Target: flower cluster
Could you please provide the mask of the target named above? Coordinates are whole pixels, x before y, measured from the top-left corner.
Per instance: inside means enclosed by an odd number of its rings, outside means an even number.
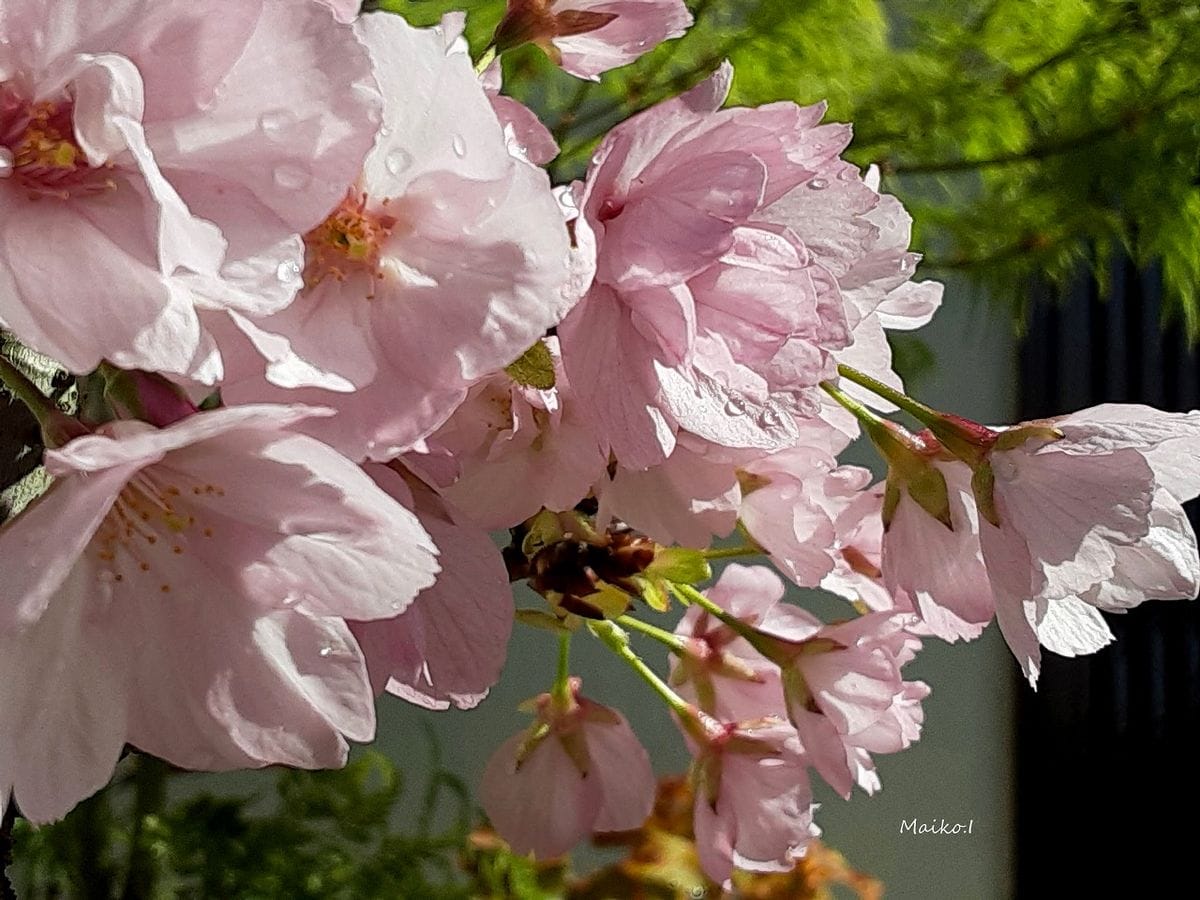
[[[878,180],[842,160],[850,127],[823,123],[823,105],[726,108],[732,68],[610,130],[581,181],[554,187],[542,167],[558,150],[534,113],[503,93],[496,54],[533,42],[571,74],[591,79],[684,32],[691,20],[681,0],[512,0],[484,56],[471,60],[458,15],[429,30],[346,3],[287,0],[80,0],[67,11],[11,0],[0,23],[0,325],[74,375],[90,401],[74,419],[54,408],[3,359],[0,374],[41,420],[52,487],[0,532],[0,799],[34,821],[54,820],[108,781],[126,744],[188,769],[341,765],[350,742],[373,739],[376,695],[387,692],[431,709],[476,706],[499,677],[514,620],[560,635],[560,675],[528,708],[534,723],[502,744],[483,775],[482,802],[515,850],[553,857],[596,830],[633,830],[648,816],[655,786],[649,759],[622,714],[586,698],[567,656],[575,635],[594,635],[662,697],[694,756],[695,831],[708,875],[788,869],[815,833],[810,772],[844,795],[880,787],[872,756],[900,751],[919,738],[928,686],[902,674],[927,638],[974,639],[994,616],[1031,682],[1043,648],[1068,655],[1095,651],[1113,638],[1099,611],[1120,612],[1150,598],[1192,598],[1200,584],[1196,539],[1179,505],[1200,492],[1200,416],[1116,405],[996,430],[932,410],[906,396],[893,369],[885,331],[923,326],[943,299],[939,283],[915,281],[909,217]],[[704,592],[715,558],[761,555],[793,583],[845,597],[845,620],[825,622],[784,598],[784,582],[770,567],[732,565]],[[889,464],[884,482],[837,458],[862,431]],[[670,652],[666,678],[633,649],[632,633]],[[914,434],[864,406],[912,413],[928,430]],[[514,581],[525,581],[546,603],[514,611]],[[687,607],[672,631],[645,617]],[[487,532],[504,527],[514,540],[501,552]],[[739,531],[739,546],[710,546]]]

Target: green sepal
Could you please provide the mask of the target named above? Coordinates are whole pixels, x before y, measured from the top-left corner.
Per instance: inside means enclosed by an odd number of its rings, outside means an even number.
[[[638,576],[632,576],[630,580],[637,586],[642,600],[653,609],[659,612],[665,612],[669,610],[671,605],[671,599],[665,582],[661,579]]]
[[[578,629],[578,619],[574,617],[562,618],[544,610],[532,609],[517,609],[514,614],[517,621],[528,626],[538,628],[560,634],[569,634]]]
[[[995,504],[994,491],[994,473],[990,462],[985,462],[975,468],[972,475],[971,486],[980,514],[983,518],[996,527],[1000,527],[1000,518]]]
[[[556,384],[553,356],[545,343],[539,339],[515,361],[505,367],[505,371],[514,381],[523,386],[546,390],[554,388]]]
[[[643,572],[648,578],[673,582],[677,584],[694,585],[712,578],[711,566],[702,551],[683,547],[660,548],[656,553],[653,560]]]
[[[564,532],[558,514],[544,508],[527,521],[527,531],[520,548],[527,559],[531,559],[543,548],[562,539]]]
[[[907,478],[908,495],[930,515],[953,531],[953,526],[950,511],[947,486],[944,475],[931,465],[927,464],[919,469],[910,473]]]
[[[630,599],[628,594],[616,587],[605,582],[601,582],[596,591],[592,593],[579,598],[581,602],[594,609],[606,619],[612,620],[618,618],[628,610]]]

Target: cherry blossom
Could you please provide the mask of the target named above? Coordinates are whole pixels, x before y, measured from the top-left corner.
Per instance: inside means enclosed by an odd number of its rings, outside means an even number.
[[[21,0],[8,5],[0,31],[0,188],[0,287],[0,321],[28,344],[82,374],[106,358],[119,365],[185,376],[211,384],[224,372],[215,333],[225,313],[262,315],[288,305],[298,285],[277,275],[299,265],[300,234],[318,223],[352,183],[373,138],[378,105],[365,49],[350,31],[334,27],[327,11],[317,4],[278,0],[224,1],[203,8],[177,1],[79,2],[54,13],[44,4]]]
[[[441,570],[435,583],[421,591],[411,605],[397,617],[351,624],[351,629],[362,648],[377,692],[386,691],[429,709],[472,708],[481,702],[501,675],[513,622],[513,599],[505,564],[487,532],[464,521],[465,516],[426,486],[392,468],[372,463],[365,468],[377,484],[406,508],[413,510],[438,547]]]
[[[287,429],[315,411],[298,407],[248,406],[193,415],[165,428],[118,420],[46,454],[46,468],[57,480],[44,496],[0,531],[0,555],[7,577],[0,615],[0,720],[0,796],[14,795],[24,815],[39,823],[58,818],[108,780],[125,742],[187,769],[229,769],[280,763],[309,768],[341,765],[349,740],[371,740],[374,729],[373,697],[363,656],[343,617],[368,620],[395,616],[434,578],[437,551],[413,514],[381,491],[359,468],[323,444]]]
[[[700,727],[684,727],[695,756],[692,772],[695,794],[693,824],[701,866],[709,877],[728,888],[733,868],[759,872],[789,871],[807,843],[819,833],[812,821],[812,797],[803,755],[794,730],[784,721],[767,719],[744,723],[722,723],[700,714]]]
[[[497,29],[495,40],[498,49],[503,50],[528,42],[536,43],[564,70],[581,78],[597,80],[603,72],[626,65],[666,40],[681,37],[694,21],[682,0],[509,0],[506,14]]]
[[[659,464],[673,453],[680,432],[726,448],[770,453],[782,450],[799,440],[799,424],[823,410],[815,385],[832,375],[837,355],[855,346],[850,358],[866,360],[873,371],[890,372],[890,353],[883,338],[883,325],[912,327],[927,319],[940,300],[940,286],[909,284],[916,257],[907,252],[908,220],[894,199],[883,197],[838,156],[850,139],[848,126],[820,123],[825,107],[778,103],[754,109],[722,108],[733,72],[724,66],[710,80],[615,127],[600,145],[577,199],[586,231],[594,235],[597,248],[596,282],[559,329],[565,364],[601,434],[623,467],[638,470]],[[615,365],[625,374],[625,391],[604,392],[602,372]],[[835,415],[832,420],[852,435],[854,427]]]
[[[385,101],[382,127],[358,183],[324,221],[305,236],[304,288],[289,308],[246,327],[261,349],[273,356],[265,376],[243,378],[226,389],[227,400],[301,399],[337,408],[338,417],[312,425],[313,433],[355,457],[391,459],[437,429],[464,398],[470,383],[513,362],[563,316],[574,300],[567,290],[568,236],[544,172],[511,155],[492,107],[465,54],[447,48],[447,35],[438,29],[414,29],[397,16],[374,14],[356,19],[354,30],[368,46]]]
[[[579,679],[572,678],[565,699],[543,694],[530,703],[538,719],[533,727],[506,740],[491,757],[484,772],[479,796],[492,823],[517,854],[531,853],[542,859],[560,856],[594,831],[618,831],[639,827],[650,813],[656,784],[647,754],[623,716],[618,712],[579,695]]]
[[[436,478],[444,496],[462,507],[464,514],[485,528],[499,528],[517,525],[544,507],[555,511],[571,509],[588,494],[592,486],[604,473],[607,461],[600,444],[584,421],[559,357],[557,340],[551,336],[543,341],[555,384],[544,388],[522,384],[505,370],[475,383],[451,419],[425,442],[424,452],[408,454],[406,462]]]

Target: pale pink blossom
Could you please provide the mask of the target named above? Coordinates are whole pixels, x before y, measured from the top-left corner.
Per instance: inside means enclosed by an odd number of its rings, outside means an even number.
[[[422,472],[437,468],[442,495],[457,505],[470,520],[486,528],[514,527],[544,507],[555,511],[571,509],[588,494],[593,483],[602,477],[608,460],[584,420],[558,356],[557,340],[551,336],[544,341],[553,364],[555,386],[544,389],[523,385],[503,371],[475,384],[449,421],[425,442],[424,452],[406,455],[406,462]]]
[[[1180,505],[1200,492],[1195,463],[1200,451],[1200,413],[1168,414],[1148,407],[1109,404],[1050,420],[1020,424],[999,432],[965,422],[976,474],[963,462],[953,461],[931,436],[920,438],[932,447],[929,463],[945,479],[950,527],[936,519],[902,490],[884,541],[884,579],[897,596],[908,595],[932,632],[949,639],[975,636],[994,611],[1002,633],[1031,683],[1037,685],[1042,646],[1067,657],[1096,651],[1114,639],[1099,610],[1121,612],[1148,599],[1192,599],[1200,587],[1200,566],[1194,534]]]
[[[992,618],[995,610],[992,585],[979,543],[980,521],[970,483],[971,474],[967,466],[958,462],[939,461],[935,465],[946,481],[951,528],[934,518],[905,492],[901,492],[890,523],[883,537],[881,570],[885,585],[901,602],[908,601],[932,634],[946,641],[970,640],[979,636]]]
[[[614,467],[611,477],[603,477],[595,485],[594,492],[599,501],[597,520],[605,524],[612,519],[624,522],[662,543],[696,547],[706,547],[714,535],[723,537],[731,533],[736,525],[741,494],[735,466],[726,460],[707,456],[705,443],[682,433],[674,450],[663,462],[641,471],[621,466]]]
[[[822,588],[873,611],[908,610],[912,606],[899,601],[885,585],[882,574],[882,547],[884,532],[882,517],[883,483],[868,486],[871,476],[868,471],[845,465],[834,472],[840,474],[838,491],[826,490],[823,504],[833,519],[835,538],[833,550],[834,568],[820,583]]]
[[[1084,410],[1044,423],[1029,423],[1023,440],[1021,425],[1001,434],[988,457],[993,478],[992,499],[998,526],[983,519],[980,538],[983,556],[991,576],[999,624],[1032,683],[1040,669],[1040,645],[1067,657],[1096,651],[1112,640],[1112,634],[1098,610],[1123,611],[1148,599],[1192,599],[1200,586],[1200,566],[1194,533],[1180,505],[1200,492],[1196,461],[1200,458],[1200,413],[1172,414],[1146,407],[1111,404]]]
[[[286,306],[298,287],[286,274],[299,267],[300,234],[317,224],[351,185],[374,135],[378,104],[366,52],[350,30],[337,28],[322,5],[284,0],[220,0],[202,9],[181,0],[84,0],[61,8],[27,0],[14,0],[0,24],[0,302],[0,321],[26,342],[77,372],[91,371],[104,357],[122,366],[187,376],[210,384],[222,376],[223,362],[213,329],[222,327],[224,315],[266,314]]]
[[[870,793],[880,786],[869,754],[873,752],[891,753],[906,748],[920,731],[921,711],[913,706],[929,692],[921,682],[905,682],[900,671],[920,647],[920,641],[904,630],[909,616],[875,612],[844,622],[826,625],[802,608],[781,602],[784,592],[783,582],[770,568],[728,565],[717,587],[727,584],[729,589],[708,591],[709,599],[755,630],[755,644],[743,637],[725,647],[726,651],[741,657],[758,670],[764,653],[781,670],[782,698],[807,760],[837,792],[848,797],[855,782]]]
[[[728,889],[734,867],[753,872],[789,871],[812,838],[820,834],[812,820],[813,806],[806,762],[794,729],[781,719],[766,719],[743,723],[722,723],[701,714],[695,726],[683,728],[694,755],[692,774],[695,794],[693,820],[697,851],[705,874]]]
[[[672,656],[671,682],[683,697],[693,703],[703,712],[724,722],[751,721],[773,716],[785,720],[787,714],[779,667],[756,652],[731,628],[698,605],[689,606],[674,632],[686,642],[682,651]],[[771,595],[778,580],[769,569],[731,564],[724,570],[716,583],[705,590],[706,596],[719,606],[752,626],[760,616],[760,596]]]
[[[907,252],[908,221],[893,198],[883,198],[838,156],[850,140],[849,126],[820,123],[825,107],[776,103],[756,109],[722,109],[732,72],[724,66],[708,81],[615,127],[601,144],[576,199],[583,215],[575,230],[595,235],[597,262],[594,287],[558,328],[567,367],[601,435],[608,440],[620,466],[636,470],[654,466],[670,455],[681,432],[726,448],[772,453],[797,443],[801,422],[823,411],[816,384],[834,374],[838,354],[846,351],[883,375],[891,370],[882,324],[914,326],[937,306],[941,287],[906,288],[916,257]],[[610,391],[606,375],[615,368],[625,375],[625,391]],[[850,435],[853,424],[831,418]]]
[[[881,787],[870,754],[900,752],[919,737],[923,713],[919,703],[930,693],[924,682],[904,681],[900,671],[922,644],[904,629],[909,616],[886,613],[872,613],[847,622],[822,626],[808,637],[797,640],[795,622],[785,620],[786,630],[779,635],[777,617],[769,614],[759,626],[763,632],[792,643],[794,655],[790,667],[784,668],[784,683],[790,717],[815,768],[836,791],[848,798],[855,783],[870,794]]]
[[[363,650],[377,692],[384,690],[429,709],[472,708],[482,701],[499,678],[505,659],[513,622],[513,598],[506,565],[487,531],[467,523],[465,516],[424,485],[386,466],[372,463],[364,468],[377,484],[408,509],[413,510],[438,547],[441,570],[435,583],[421,591],[411,605],[395,618],[351,623],[351,629]]]
[[[331,9],[336,20],[341,23],[347,24],[353,21],[358,15],[362,5],[362,0],[319,0]]]
[[[436,573],[435,548],[413,514],[385,494],[355,465],[323,444],[287,429],[314,411],[296,407],[251,406],[196,414],[162,430],[141,422],[115,421],[46,454],[45,464],[55,480],[48,492],[0,531],[0,560],[6,574],[0,617],[0,795],[14,795],[24,815],[38,823],[56,819],[107,781],[126,742],[184,768],[223,769],[282,764],[310,768],[339,765],[346,759],[347,739],[369,741],[374,731],[373,697],[363,655],[343,619],[383,619],[403,610]]]
[[[545,693],[532,702],[538,718],[532,728],[511,737],[490,757],[481,780],[480,799],[491,823],[517,854],[533,853],[539,860],[561,856],[595,831],[626,831],[641,826],[651,811],[656,785],[648,756],[622,714],[579,695],[579,680],[573,677],[565,704]]]
[[[498,58],[481,74],[481,80],[494,111],[503,129],[506,143],[512,154],[535,165],[546,165],[559,154],[559,148],[551,132],[538,118],[535,113],[519,101],[502,93],[502,69]]]
[[[943,284],[911,281],[921,256],[909,250],[912,220],[895,196],[879,193],[879,170],[873,166],[860,178],[857,170],[839,160],[809,183],[780,200],[770,212],[799,232],[814,255],[835,275],[844,301],[851,342],[831,354],[835,361],[858,369],[897,389],[903,389],[902,381],[892,368],[892,353],[885,332],[895,330],[913,330],[927,324],[942,302]],[[853,417],[826,395],[820,395],[821,416],[851,438],[858,436],[859,428]],[[841,387],[861,401],[883,411],[893,411],[895,406],[847,381]]]
[[[841,476],[834,475],[836,462],[824,449],[798,446],[763,458],[746,466],[742,476],[745,493],[738,515],[750,536],[767,551],[783,573],[801,586],[815,587],[833,572],[835,564],[833,550],[837,534],[832,517],[823,502],[827,484],[837,487]]]
[[[596,80],[603,72],[629,64],[664,41],[682,36],[694,21],[683,0],[508,0],[508,9],[496,32],[496,44],[501,51],[528,42],[536,43],[564,70],[577,77]]]
[[[563,316],[575,298],[567,290],[568,236],[545,173],[510,154],[501,127],[465,53],[447,46],[447,35],[438,29],[414,29],[395,15],[368,15],[355,20],[354,30],[368,46],[385,100],[383,122],[358,184],[323,224],[306,234],[305,287],[292,305],[274,316],[254,320],[252,335],[273,357],[265,377],[248,377],[229,387],[225,395],[238,401],[291,395],[335,407],[339,416],[314,426],[314,433],[353,456],[387,460],[408,449],[441,425],[464,397],[470,384],[514,361]]]

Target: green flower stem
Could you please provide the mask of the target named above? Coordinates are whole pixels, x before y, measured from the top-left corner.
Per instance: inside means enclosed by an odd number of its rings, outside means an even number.
[[[638,674],[664,701],[675,713],[685,720],[690,720],[694,715],[692,706],[679,695],[643,661],[629,645],[628,634],[612,621],[590,621],[587,626],[594,635]]]
[[[619,625],[629,630],[639,632],[665,645],[675,652],[682,652],[687,644],[686,640],[678,635],[628,615],[624,615],[615,620]]]
[[[881,397],[894,403],[923,423],[932,426],[940,423],[943,419],[935,410],[865,373],[844,364],[838,364],[839,375]],[[822,383],[822,387],[829,391],[826,383]]]
[[[690,585],[672,583],[670,587],[672,592],[684,605],[696,605],[715,617],[749,643],[766,658],[774,659],[777,655],[768,640],[751,626],[719,606]]]
[[[572,699],[569,682],[570,672],[570,653],[572,634],[568,632],[559,635],[558,652],[558,661],[556,677],[552,690],[552,696],[556,703],[566,708]]]
[[[846,393],[833,383],[828,381],[822,381],[819,386],[840,405],[856,417],[863,426],[869,429],[876,427],[883,421],[880,416]]]
[[[760,546],[748,544],[734,547],[716,548],[711,548],[701,551],[705,559],[721,559],[750,557],[764,555],[765,552]]]

